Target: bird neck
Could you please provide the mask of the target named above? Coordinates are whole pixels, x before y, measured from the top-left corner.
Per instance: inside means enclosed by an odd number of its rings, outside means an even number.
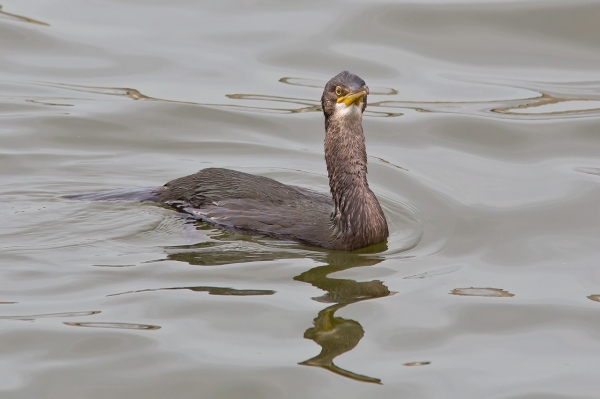
[[[326,120],[325,157],[328,173],[330,189],[336,209],[343,212],[349,204],[344,200],[353,199],[358,195],[363,194],[363,189],[368,187],[367,178],[367,158],[364,135],[360,119],[338,121],[331,117]]]
[[[330,190],[334,204],[334,210],[331,216],[331,220],[333,224],[333,239],[341,242],[340,249],[347,249],[374,244],[383,241],[388,235],[387,224],[379,203],[369,187],[367,180],[367,158],[364,135],[362,127],[362,114],[354,118],[337,119],[333,116],[326,118],[325,157],[329,179]]]

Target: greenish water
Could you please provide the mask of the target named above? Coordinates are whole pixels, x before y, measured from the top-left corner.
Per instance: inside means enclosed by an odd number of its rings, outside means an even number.
[[[595,398],[600,388],[600,211],[600,3],[592,1],[484,1],[224,2],[111,0],[75,1],[4,0],[0,14],[0,398],[309,398]],[[323,153],[324,127],[318,103],[325,81],[346,68],[362,77],[372,89],[364,122],[369,158],[369,182],[384,208],[392,236],[385,245],[354,253],[332,252],[266,238],[245,236],[192,223],[171,209],[148,203],[68,201],[63,195],[156,186],[208,166],[232,168],[327,192],[328,188]]]

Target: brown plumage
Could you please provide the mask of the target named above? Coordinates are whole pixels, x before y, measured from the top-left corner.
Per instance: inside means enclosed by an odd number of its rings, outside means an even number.
[[[252,231],[301,241],[313,245],[336,250],[351,250],[379,243],[389,236],[386,220],[379,203],[369,187],[367,180],[367,158],[362,123],[362,114],[365,108],[368,89],[363,80],[354,74],[344,71],[333,78],[326,84],[321,101],[325,119],[325,158],[328,172],[331,196],[295,186],[289,186],[268,178],[220,168],[210,168],[202,170],[195,174],[173,180],[154,192],[159,200],[186,212],[203,221],[217,226]]]

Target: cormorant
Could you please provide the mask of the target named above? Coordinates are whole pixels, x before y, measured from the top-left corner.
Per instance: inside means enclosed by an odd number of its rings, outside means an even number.
[[[295,186],[286,185],[269,178],[221,168],[206,168],[195,174],[172,180],[155,192],[160,200],[211,224],[290,238],[329,249],[351,250],[376,244],[385,240],[389,235],[386,219],[379,203],[367,183],[367,158],[362,123],[362,115],[367,105],[368,88],[361,78],[345,70],[332,78],[325,86],[321,100],[326,132],[324,146],[331,196]]]
[[[389,234],[386,219],[379,203],[367,182],[367,157],[361,117],[367,105],[368,87],[360,77],[347,71],[343,71],[328,81],[325,86],[321,100],[322,109],[325,117],[325,135],[324,148],[330,188],[330,195],[295,186],[286,185],[269,178],[221,168],[208,168],[191,175],[173,180],[144,194],[124,191],[73,196],[68,198],[101,200],[116,199],[139,199],[163,202],[200,220],[215,226],[265,234],[272,236],[296,240],[316,246],[337,250],[352,250],[376,244],[386,240]]]

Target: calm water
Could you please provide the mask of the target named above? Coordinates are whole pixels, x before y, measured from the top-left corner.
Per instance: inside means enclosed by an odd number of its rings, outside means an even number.
[[[510,398],[531,399],[596,398],[600,389],[600,11],[598,1],[406,1],[304,2],[265,1],[1,0],[0,22],[0,398]],[[324,130],[318,103],[324,82],[345,68],[363,77],[372,90],[365,120],[371,187],[381,200],[392,231],[388,243],[364,253],[336,253],[268,239],[238,235],[191,223],[171,209],[147,203],[68,201],[62,195],[158,185],[208,166],[226,167],[272,177],[287,183],[328,191],[322,145]]]

